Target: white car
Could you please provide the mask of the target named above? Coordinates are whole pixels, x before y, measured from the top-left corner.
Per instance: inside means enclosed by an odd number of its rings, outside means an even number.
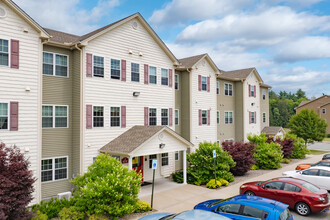
[[[324,167],[318,166],[320,167],[312,167],[305,170],[301,170],[297,171],[298,170],[293,171],[289,171],[283,172],[283,174],[281,175],[288,177],[292,177],[304,180],[309,182],[321,188],[323,188],[329,191],[330,191],[330,167]]]

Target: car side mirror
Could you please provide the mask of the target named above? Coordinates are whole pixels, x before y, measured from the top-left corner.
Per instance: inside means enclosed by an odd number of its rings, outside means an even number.
[[[265,186],[263,185],[261,186],[260,187],[260,188],[265,189]]]

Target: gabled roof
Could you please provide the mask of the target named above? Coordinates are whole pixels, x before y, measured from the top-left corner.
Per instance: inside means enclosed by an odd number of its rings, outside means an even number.
[[[257,70],[254,67],[253,68],[249,68],[236,70],[228,71],[220,70],[220,75],[217,77],[220,79],[230,80],[235,81],[239,81],[244,80],[249,76],[252,71]],[[261,79],[260,76],[259,78]]]
[[[299,108],[309,103],[311,103],[322,98],[326,98],[324,97],[329,98],[330,98],[330,96],[328,95],[325,95],[321,96],[313,100],[307,101],[303,101],[298,105],[299,106],[295,108]]]
[[[297,107],[297,108],[302,106],[303,105],[304,105],[310,102],[309,100],[305,100],[301,101],[301,102]]]
[[[200,61],[204,59],[208,61],[211,67],[213,68],[217,75],[220,73],[218,68],[214,62],[211,58],[207,53],[203,54],[190,57],[179,59],[180,65],[175,69],[180,70],[182,70],[191,69],[197,65]]]
[[[263,87],[268,88],[272,88],[272,86],[262,83],[260,83],[260,86]]]
[[[80,37],[79,36],[66,33],[50,29],[47,28],[43,28],[51,35],[51,39],[50,37],[49,41],[52,42],[63,44],[71,45],[75,42],[79,40]]]
[[[138,126],[134,126],[113,140],[101,148],[99,152],[106,153],[115,153],[129,155],[135,150],[148,141],[148,140],[164,130],[174,136],[181,141],[190,146],[194,145],[176,133],[171,129],[166,126],[140,126],[136,125]]]
[[[326,106],[330,104],[330,102],[323,104],[318,107],[320,108]]]
[[[267,135],[276,135],[278,132],[283,131],[281,132],[286,133],[284,129],[281,127],[275,126],[271,126],[269,127],[264,127],[262,131],[261,132],[261,133],[265,133]]]
[[[51,36],[33,19],[23,10],[15,3],[11,0],[2,0],[4,3],[14,11],[28,23],[39,33],[41,38],[47,39]]]

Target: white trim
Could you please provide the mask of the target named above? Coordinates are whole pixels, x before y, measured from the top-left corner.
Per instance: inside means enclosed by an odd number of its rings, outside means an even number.
[[[233,124],[234,122],[234,116],[233,111],[228,111],[224,111],[224,124],[229,124]],[[230,117],[228,117],[228,123],[226,123],[226,112],[228,113],[232,113],[232,122],[230,123],[230,119],[229,121]],[[229,116],[229,114],[227,115]]]
[[[179,151],[175,151],[175,161],[179,161],[180,157]],[[176,157],[177,154],[177,159]]]
[[[216,81],[216,95],[219,95],[220,93],[220,82],[218,81]]]
[[[121,106],[113,105],[114,106],[110,106],[109,109],[109,127],[112,128],[121,128],[122,123],[121,116],[122,116],[121,113]],[[119,126],[111,126],[111,109],[112,107],[119,108]]]
[[[7,125],[7,129],[0,129],[0,132],[5,131],[9,131],[10,129],[10,102],[6,102],[0,101],[1,104],[7,104],[7,119],[8,117],[7,122],[8,120]]]
[[[42,181],[42,163],[39,165],[41,166],[40,171],[41,171],[40,176],[41,182],[42,184],[47,183],[60,181],[69,179],[69,162],[68,158],[70,157],[66,156],[59,156],[57,157],[41,158],[41,162],[43,160],[50,160],[51,158],[52,162],[52,180],[48,181]],[[55,159],[60,159],[62,158],[66,158],[67,160],[66,166],[67,172],[66,178],[55,180]]]
[[[158,73],[157,75],[158,68],[155,66],[148,65],[148,86],[150,84],[155,85],[159,84],[157,83]],[[150,83],[150,68],[152,67],[156,68],[156,83]]]
[[[179,121],[180,123],[180,115],[179,117],[180,113],[179,109],[175,109],[174,112],[174,120],[175,118],[174,123],[175,121],[174,125],[176,126],[180,125]],[[178,112],[178,116],[177,119],[178,117],[178,122],[176,125],[176,111]]]
[[[201,91],[202,91],[206,91],[207,93],[207,78],[209,77],[201,75]],[[204,90],[203,89],[203,76],[206,80],[206,89]]]
[[[0,36],[0,39],[3,40],[7,40],[8,42],[8,65],[0,65],[0,67],[12,68],[11,67],[11,39],[5,38],[4,38]]]
[[[161,153],[160,155],[161,159],[160,157],[161,161],[160,160],[161,164],[160,162],[161,167],[164,167],[169,166],[169,152],[163,152],[165,153]],[[163,158],[167,158],[167,165],[163,165]],[[162,154],[167,154],[167,156],[163,157]]]
[[[322,114],[326,114],[326,108],[322,108]]]
[[[92,105],[92,128],[97,128],[95,129],[99,128],[103,128],[106,127],[105,124],[105,109],[106,109],[104,105]],[[103,126],[101,127],[94,127],[94,107],[103,107]],[[95,116],[98,117],[100,116]]]
[[[53,113],[52,117],[52,121],[53,125],[52,127],[42,127],[42,129],[54,129],[69,128],[69,105],[63,105],[47,104],[42,104],[42,108],[44,106],[51,106],[52,108]],[[56,107],[67,107],[67,123],[66,127],[57,127],[55,126],[56,112]],[[41,111],[41,115],[42,119],[44,117]],[[62,117],[64,116],[59,116]]]
[[[114,58],[110,58],[109,62],[110,61],[109,65],[110,69],[110,80],[116,80],[121,81],[122,79],[122,66],[121,66],[122,64],[122,60],[120,59]],[[119,69],[120,73],[119,75],[119,79],[116,79],[112,78],[111,72],[112,68],[111,67],[111,60],[114,60],[119,61]],[[126,62],[126,82],[127,80],[127,60]]]
[[[45,76],[52,76],[64,78],[69,78],[69,55],[63,54],[52,52],[47,51],[43,51],[42,54],[42,75]],[[65,76],[56,75],[56,55],[64,56],[67,57],[67,75]],[[48,53],[53,55],[53,69],[52,73],[53,73],[52,75],[44,74],[43,69],[44,60],[43,62],[44,53]]]
[[[158,117],[157,116],[157,112],[158,112],[156,107],[148,107],[148,126],[157,126],[157,121]],[[156,109],[156,125],[150,125],[150,109]]]
[[[224,82],[224,95],[226,96],[233,96],[233,84],[232,83],[228,83]],[[228,95],[226,95],[226,83],[228,86]],[[231,90],[229,89],[229,85],[231,85]],[[230,90],[232,94],[230,95]]]
[[[266,89],[262,89],[262,100],[266,100]],[[264,97],[265,94],[265,99]]]
[[[175,87],[175,82],[176,84],[175,80],[175,76],[177,76],[178,82],[177,81],[178,85],[178,88],[174,90],[179,90],[180,88],[179,84],[180,80],[180,78],[179,74],[175,74],[174,72],[174,89]]]
[[[105,76],[105,71],[106,73],[105,68],[105,57],[100,55],[94,54],[92,52],[92,78],[103,78],[104,80]],[[103,59],[103,77],[99,76],[94,76],[94,58],[95,56],[100,57],[104,58]],[[87,63],[87,60],[86,61]]]
[[[165,108],[161,108],[160,113],[160,125],[163,126],[169,126],[169,108]],[[162,124],[162,110],[164,110],[162,109],[167,110],[167,124],[165,125]],[[173,117],[173,115],[171,116]],[[171,119],[173,120],[173,118]]]
[[[137,83],[141,83],[141,66],[144,65],[138,62],[136,62],[130,61],[131,66],[130,64],[129,67],[130,65],[130,80],[129,82]],[[139,81],[132,81],[132,64],[138,64],[139,66]],[[126,81],[128,81],[127,72],[128,72],[126,68]],[[127,61],[126,62],[127,64]],[[111,69],[111,66],[110,67]]]
[[[169,79],[170,81],[169,76],[169,69],[165,68],[160,68],[160,85],[163,86],[169,86]],[[162,82],[162,78],[163,78],[162,74],[162,70],[166,70],[167,72],[167,85],[163,85]]]
[[[267,116],[265,111],[264,113],[263,111],[262,116],[262,123],[266,123],[267,121],[267,117],[266,116]],[[264,119],[263,115],[264,116],[265,115],[265,121]]]
[[[220,111],[218,109],[217,114],[217,118],[216,116],[217,120],[217,125],[221,124],[220,123]]]
[[[202,121],[201,126],[207,126],[208,124],[208,110],[206,109],[201,109],[201,123]],[[203,124],[203,111],[206,111],[206,124]]]
[[[7,10],[3,7],[0,6],[0,9],[3,9],[4,13],[4,15],[0,16],[0,19],[5,18],[7,15]]]

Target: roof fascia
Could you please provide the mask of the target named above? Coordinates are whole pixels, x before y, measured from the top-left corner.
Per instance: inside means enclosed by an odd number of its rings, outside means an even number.
[[[301,108],[301,107],[313,102],[320,99],[324,97],[330,97],[328,95],[324,95],[320,97],[313,100],[311,100],[308,102],[300,106],[296,107],[297,108]]]

